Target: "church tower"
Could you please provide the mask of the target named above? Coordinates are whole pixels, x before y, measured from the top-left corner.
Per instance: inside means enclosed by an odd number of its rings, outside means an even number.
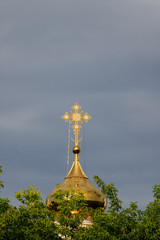
[[[93,208],[94,209],[98,208],[99,207],[106,207],[106,199],[104,195],[97,187],[92,184],[84,172],[81,166],[79,159],[79,155],[81,151],[80,146],[79,148],[79,143],[82,139],[81,137],[79,140],[79,135],[81,127],[82,129],[82,124],[87,123],[91,118],[87,112],[83,115],[83,111],[81,111],[81,105],[80,107],[78,103],[74,103],[76,104],[70,108],[74,111],[70,111],[70,114],[67,112],[61,117],[72,126],[73,131],[75,138],[71,140],[74,141],[75,145],[72,150],[72,151],[74,155],[74,160],[71,168],[69,172],[62,183],[58,186],[60,187],[62,191],[64,191],[68,190],[68,187],[71,186],[73,190],[80,190],[83,194],[86,200],[88,206]],[[48,195],[46,201],[46,203],[49,209],[56,209],[56,202],[55,202],[53,194],[58,190],[56,186]]]

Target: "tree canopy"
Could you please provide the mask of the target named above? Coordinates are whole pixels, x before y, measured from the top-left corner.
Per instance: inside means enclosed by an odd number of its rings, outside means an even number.
[[[54,197],[58,205],[57,209],[58,214],[48,209],[41,196],[40,190],[34,186],[30,186],[27,190],[23,190],[15,194],[15,197],[20,203],[19,207],[13,206],[10,202],[8,198],[0,198],[0,240],[33,240],[67,239],[82,240],[82,239],[91,240],[160,240],[160,185],[155,185],[153,188],[153,194],[154,200],[147,205],[145,210],[140,210],[136,202],[131,202],[129,208],[123,208],[122,202],[118,197],[118,191],[113,183],[107,184],[102,181],[98,176],[94,176],[94,181],[105,195],[108,201],[108,205],[107,209],[99,208],[95,210],[88,208],[83,195],[80,191],[75,191],[71,188],[64,192],[59,188]],[[83,222],[88,216],[92,216],[92,225],[83,228]],[[2,181],[0,181],[1,190],[4,186]],[[2,171],[0,166],[0,168],[0,174]]]

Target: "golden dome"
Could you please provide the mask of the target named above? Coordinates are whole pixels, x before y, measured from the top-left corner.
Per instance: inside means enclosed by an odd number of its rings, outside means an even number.
[[[73,190],[80,190],[83,194],[87,202],[88,206],[93,208],[102,207],[106,207],[106,199],[104,194],[96,187],[90,182],[88,178],[85,174],[80,164],[79,159],[80,148],[78,144],[82,139],[83,138],[78,138],[81,127],[82,124],[88,122],[91,118],[87,112],[83,115],[83,111],[81,111],[81,105],[80,107],[78,103],[74,103],[76,104],[70,108],[74,111],[70,111],[70,115],[67,111],[62,117],[62,119],[63,119],[71,125],[72,125],[73,132],[75,136],[75,141],[72,137],[71,139],[75,142],[75,145],[72,151],[73,151],[74,155],[74,161],[72,166],[68,174],[65,178],[63,182],[59,185],[62,191],[67,191],[68,187],[72,187]],[[56,186],[49,194],[47,197],[46,202],[48,208],[52,209],[56,209],[57,204],[54,198],[54,193],[59,190]]]
[[[80,148],[77,146],[73,148],[74,157],[74,161],[71,168],[69,172],[62,183],[58,186],[60,187],[62,191],[66,191],[70,186],[75,190],[80,190],[83,194],[89,207],[95,208],[102,207],[106,207],[106,199],[104,194],[95,186],[90,182],[88,178],[85,174],[80,164],[79,160],[79,156]],[[55,202],[53,194],[58,190],[56,186],[49,194],[47,197],[46,202],[47,206],[51,209],[56,209],[57,204]]]

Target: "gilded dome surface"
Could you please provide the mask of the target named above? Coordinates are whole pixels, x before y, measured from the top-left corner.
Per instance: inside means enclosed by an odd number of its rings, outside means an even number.
[[[79,152],[76,151],[76,153],[74,153],[74,160],[73,164],[68,174],[65,178],[63,182],[58,186],[64,191],[68,190],[68,187],[72,186],[73,190],[80,190],[83,194],[89,207],[95,208],[100,207],[106,207],[106,199],[103,193],[95,186],[90,182],[88,178],[85,174],[80,164],[79,159]],[[56,207],[56,203],[54,199],[53,194],[58,190],[56,186],[49,194],[46,201],[47,205],[49,208],[53,209]],[[73,151],[74,152],[74,148]]]

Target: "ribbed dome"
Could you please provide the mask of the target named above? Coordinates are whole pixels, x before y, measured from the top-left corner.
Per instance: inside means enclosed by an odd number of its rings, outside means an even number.
[[[103,193],[95,186],[90,182],[88,178],[85,174],[80,164],[79,160],[79,156],[80,148],[78,147],[75,148],[77,149],[73,148],[74,157],[74,161],[72,166],[68,174],[65,178],[64,181],[58,186],[63,190],[61,191],[65,191],[69,189],[68,188],[70,185],[73,189],[74,190],[79,190],[83,193],[89,207],[95,208],[100,207],[106,207],[106,199]],[[47,197],[46,202],[47,206],[51,209],[55,209],[57,204],[56,203],[54,199],[53,195],[58,189],[55,187],[49,194]]]

